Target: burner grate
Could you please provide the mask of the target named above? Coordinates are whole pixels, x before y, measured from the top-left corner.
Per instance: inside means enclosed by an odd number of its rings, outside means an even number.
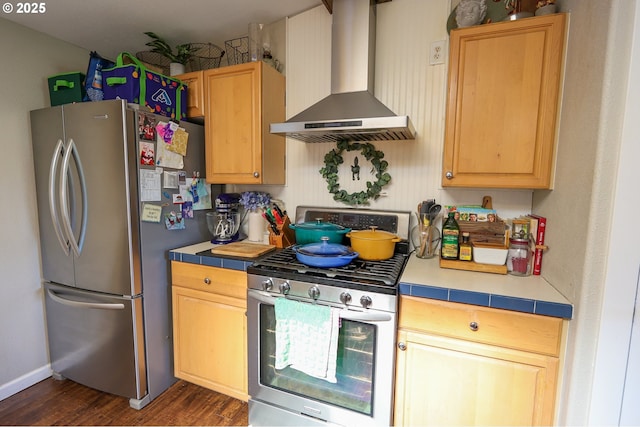
[[[405,255],[398,253],[388,260],[376,261],[369,261],[357,259],[343,267],[327,268],[320,268],[308,266],[298,261],[292,248],[290,247],[283,250],[267,256],[253,263],[250,267],[250,273],[254,274],[269,275],[275,272],[282,274],[289,273],[317,279],[328,278],[332,283],[341,282],[349,283],[360,282],[373,285],[395,287],[404,267],[406,259]]]

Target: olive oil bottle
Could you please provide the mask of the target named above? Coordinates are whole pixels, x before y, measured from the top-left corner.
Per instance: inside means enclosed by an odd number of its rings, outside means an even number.
[[[443,225],[442,231],[442,235],[441,258],[444,259],[457,260],[459,255],[459,239],[460,231],[459,226],[454,216],[455,212],[449,212],[448,217]]]

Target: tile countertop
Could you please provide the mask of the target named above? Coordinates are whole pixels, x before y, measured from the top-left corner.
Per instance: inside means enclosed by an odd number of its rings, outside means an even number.
[[[400,280],[399,294],[476,305],[571,319],[573,314],[573,305],[541,276],[520,277],[509,275],[493,274],[440,268],[438,258],[428,259],[419,259],[412,253]],[[168,251],[170,260],[245,271],[255,259],[232,257],[211,254],[197,255],[216,246],[208,241],[175,249]]]
[[[216,245],[208,241],[174,249],[169,251],[169,260],[191,263],[223,268],[246,271],[247,267],[257,258],[244,258],[210,254],[204,255],[197,255],[204,251],[208,251]]]
[[[475,272],[440,268],[438,258],[426,259],[421,259],[412,254],[400,279],[399,291],[401,295],[407,295],[476,305],[571,319],[573,312],[573,305],[541,276],[517,277],[519,276]]]

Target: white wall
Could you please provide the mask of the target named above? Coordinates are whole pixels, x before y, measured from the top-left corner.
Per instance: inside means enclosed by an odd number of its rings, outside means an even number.
[[[562,12],[570,12],[570,18],[563,103],[561,113],[555,190],[534,192],[533,209],[549,219],[546,244],[550,245],[544,259],[543,276],[574,304],[574,318],[569,325],[569,337],[560,406],[560,425],[615,424],[617,420],[612,402],[619,406],[622,386],[620,382],[620,358],[625,358],[627,351],[621,343],[628,338],[621,329],[613,330],[606,325],[612,322],[620,326],[621,315],[627,315],[626,327],[630,327],[629,304],[633,305],[633,298],[622,297],[628,282],[612,284],[611,293],[626,300],[628,304],[616,311],[603,310],[603,295],[613,272],[608,271],[614,264],[608,256],[616,244],[609,239],[616,231],[613,225],[616,182],[618,178],[628,182],[629,177],[622,174],[618,168],[629,73],[629,57],[632,38],[635,1],[619,0],[607,2],[567,0],[559,2]],[[597,364],[597,352],[618,352],[618,361],[604,358]],[[601,416],[607,411],[607,419],[592,415],[597,413]],[[634,240],[628,233],[638,232],[627,228],[627,237]],[[599,335],[601,325],[607,330]],[[618,388],[604,387],[616,383]]]
[[[607,266],[596,353],[592,396],[590,402],[589,425],[640,425],[640,352],[640,326],[637,322],[640,315],[637,303],[638,279],[640,272],[640,251],[636,250],[640,232],[636,226],[630,226],[629,213],[640,210],[637,184],[640,180],[640,170],[637,163],[640,158],[640,146],[638,139],[640,124],[638,117],[640,110],[640,7],[635,3],[635,26],[623,128],[614,197],[611,233],[608,248]],[[625,12],[633,16],[633,9],[629,8]],[[637,321],[632,329],[634,313]],[[611,44],[619,46],[615,38]],[[636,341],[630,340],[633,332]]]
[[[0,300],[0,400],[33,383],[50,376],[46,340],[40,269],[38,229],[29,118],[29,111],[50,105],[46,77],[64,72],[75,71],[86,72],[89,56],[87,51],[53,39],[0,18],[0,56],[2,60],[0,71],[0,113],[2,129],[0,164],[0,179],[2,183],[4,196],[0,203],[5,212],[0,241],[0,289],[2,293]]]
[[[378,98],[397,114],[409,115],[417,131],[417,139],[410,141],[374,142],[376,149],[384,152],[392,179],[392,183],[384,188],[389,195],[371,203],[371,208],[414,211],[419,201],[432,197],[442,204],[481,203],[483,195],[492,195],[495,209],[504,217],[511,217],[530,212],[532,192],[511,190],[443,190],[440,185],[440,178],[444,132],[444,117],[447,64],[429,65],[429,51],[432,41],[447,40],[446,24],[452,2],[441,0],[395,0],[377,5],[377,19],[375,93]],[[330,94],[331,52],[331,16],[323,5],[288,19],[287,26],[286,73],[287,77],[287,117],[291,117],[324,97]],[[324,165],[324,155],[336,146],[331,143],[310,144],[288,138],[287,145],[287,184],[283,186],[267,186],[259,188],[285,201],[290,213],[299,205],[345,206],[334,201],[319,171]],[[350,191],[359,191],[365,188],[351,182],[347,166],[349,157],[345,154],[345,167],[340,170],[340,185]],[[229,191],[242,191],[253,187],[248,186],[227,186]]]

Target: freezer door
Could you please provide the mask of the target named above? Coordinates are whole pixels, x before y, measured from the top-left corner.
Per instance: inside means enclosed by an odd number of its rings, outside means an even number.
[[[81,195],[82,185],[75,185],[75,200],[82,200],[73,216],[76,220],[72,234],[77,238],[81,237],[82,215],[86,215],[86,234],[83,246],[75,260],[75,286],[82,289],[118,295],[138,295],[141,291],[140,280],[134,280],[133,263],[139,252],[137,228],[133,229],[131,217],[138,214],[131,209],[130,197],[138,198],[136,194],[131,194],[131,180],[136,181],[127,165],[136,159],[130,159],[129,144],[135,147],[136,141],[128,141],[125,123],[126,108],[122,100],[69,104],[64,107],[64,124],[66,141],[72,142],[80,162],[72,161],[71,166],[74,176],[86,185],[86,199]]]
[[[62,166],[62,145],[65,139],[64,135],[62,107],[54,107],[31,112],[32,139],[40,238],[43,275],[46,280],[73,286],[75,282],[73,263],[74,259],[68,240],[63,233],[61,219],[62,212],[59,200],[59,183],[61,178],[60,173]],[[69,197],[69,204],[74,205],[79,202],[73,197]],[[69,185],[73,185],[74,180],[69,176]],[[75,195],[75,191],[70,191],[69,195]]]
[[[146,393],[146,382],[142,322],[142,304],[141,297],[133,298],[116,297],[45,283],[45,299],[49,346],[52,370],[56,373],[79,383],[99,390],[133,399],[141,399]]]

